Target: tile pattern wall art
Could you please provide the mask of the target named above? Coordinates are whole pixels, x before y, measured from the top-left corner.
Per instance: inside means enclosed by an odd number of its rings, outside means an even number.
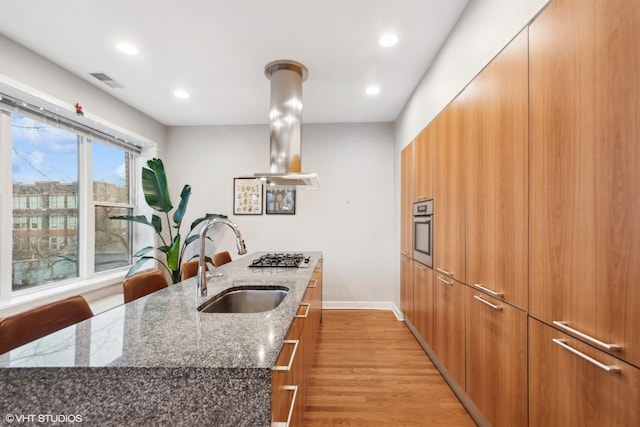
[[[263,195],[263,184],[261,180],[252,178],[234,178],[234,207],[233,211],[234,215],[261,215],[263,207],[262,201]]]

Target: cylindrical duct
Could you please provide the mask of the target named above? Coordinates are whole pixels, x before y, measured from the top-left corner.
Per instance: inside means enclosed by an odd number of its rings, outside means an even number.
[[[270,62],[265,68],[265,75],[271,80],[270,109],[270,173],[301,173],[301,136],[302,114],[302,82],[307,78],[307,69],[298,62],[286,60]]]

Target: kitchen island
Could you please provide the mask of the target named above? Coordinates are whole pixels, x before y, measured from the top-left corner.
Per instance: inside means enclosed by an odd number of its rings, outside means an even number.
[[[270,421],[272,369],[316,267],[322,258],[322,252],[304,252],[311,257],[308,268],[248,268],[252,260],[264,253],[254,253],[219,268],[225,275],[208,279],[208,297],[196,296],[196,279],[192,278],[59,331],[0,356],[0,414],[30,415],[45,414],[80,416],[84,423],[106,425],[164,425],[269,426]],[[203,302],[224,290],[235,286],[283,286],[290,289],[281,304],[273,310],[257,313],[201,313],[196,310]]]

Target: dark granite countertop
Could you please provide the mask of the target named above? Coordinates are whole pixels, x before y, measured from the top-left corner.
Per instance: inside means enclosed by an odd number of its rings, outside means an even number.
[[[308,268],[249,268],[250,261],[265,252],[257,252],[220,267],[224,275],[208,279],[208,296],[200,298],[196,295],[196,278],[192,278],[147,296],[97,315],[92,318],[16,349],[0,358],[0,368],[15,367],[126,367],[255,369],[270,368],[275,362],[285,335],[301,301],[315,267],[322,256],[321,252],[303,252],[312,257]],[[289,288],[288,294],[277,308],[266,312],[245,314],[198,313],[197,308],[201,303],[227,288],[244,285],[263,286],[281,285]]]
[[[248,268],[249,262],[265,252],[258,252],[219,268],[225,275],[208,280],[208,296],[200,299],[196,294],[196,279],[192,278],[54,333],[0,356],[0,382],[3,386],[0,396],[0,414],[11,417],[29,414],[27,425],[51,425],[50,421],[39,422],[37,416],[52,414],[80,418],[83,424],[104,426],[143,425],[191,426],[196,425],[271,427],[272,368],[322,252],[304,252],[312,257],[308,268]],[[213,314],[197,312],[197,306],[227,288],[244,285],[263,286],[286,286],[290,292],[275,310],[250,314]],[[0,418],[0,425],[11,420]]]

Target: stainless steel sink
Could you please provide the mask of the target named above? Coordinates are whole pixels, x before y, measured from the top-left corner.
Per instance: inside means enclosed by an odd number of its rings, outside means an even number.
[[[240,287],[233,287],[225,290],[206,301],[198,307],[198,311],[206,313],[256,313],[271,310],[279,306],[288,293],[289,289],[282,286],[242,286]]]

